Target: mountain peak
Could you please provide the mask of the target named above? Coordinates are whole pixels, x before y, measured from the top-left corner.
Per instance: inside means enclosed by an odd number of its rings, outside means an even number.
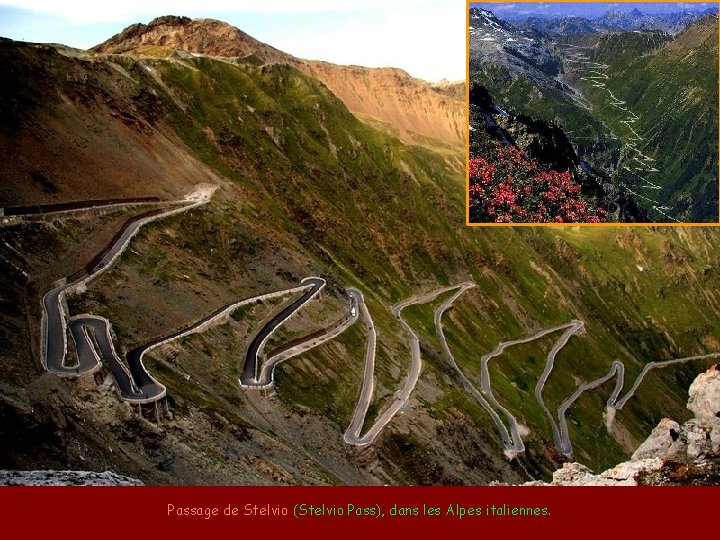
[[[470,16],[470,27],[477,29],[485,28],[492,32],[498,31],[500,32],[511,31],[515,31],[515,28],[509,23],[499,18],[493,13],[484,9],[470,8],[469,14]]]
[[[470,18],[476,18],[483,17],[495,19],[495,15],[491,12],[483,9],[471,7],[470,10]]]
[[[164,56],[173,51],[184,51],[193,55],[220,58],[243,58],[247,64],[288,64],[321,81],[354,113],[379,120],[400,130],[400,137],[413,141],[417,140],[416,134],[441,140],[463,141],[465,117],[464,90],[454,88],[446,91],[437,91],[427,83],[413,78],[403,70],[396,68],[366,68],[358,66],[339,66],[326,62],[302,60],[259,41],[226,22],[210,19],[191,19],[187,17],[163,16],[155,19],[148,24],[134,24],[93,49],[95,53],[147,56]],[[416,101],[412,113],[403,105],[411,99]],[[393,102],[397,107],[388,105]]]
[[[156,18],[149,23],[146,27],[152,28],[163,25],[174,26],[183,26],[192,23],[192,21],[189,17],[181,16],[165,15],[167,16],[161,16]],[[140,24],[139,26],[145,26]]]
[[[146,53],[153,48],[160,48],[185,51],[196,54],[219,57],[247,57],[253,55],[259,60],[266,63],[292,61],[293,57],[253,38],[239,29],[227,23],[213,19],[192,19],[182,16],[167,15],[156,18],[146,25],[141,23],[131,25],[115,36],[91,49],[93,52],[114,54],[131,53]]]

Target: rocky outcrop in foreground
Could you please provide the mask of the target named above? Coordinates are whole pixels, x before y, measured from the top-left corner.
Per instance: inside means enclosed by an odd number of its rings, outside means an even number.
[[[101,473],[88,471],[57,471],[49,470],[27,471],[16,471],[0,470],[0,486],[94,486],[139,486],[144,485],[141,481],[107,471]]]
[[[720,363],[699,375],[690,387],[687,407],[694,413],[695,417],[681,425],[674,421],[666,418],[661,421],[648,438],[633,454],[630,460],[597,475],[580,463],[567,463],[553,474],[553,481],[549,484],[541,482],[530,482],[525,485],[720,485]]]

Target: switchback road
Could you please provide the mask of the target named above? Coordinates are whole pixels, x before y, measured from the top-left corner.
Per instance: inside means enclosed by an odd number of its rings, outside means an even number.
[[[210,199],[215,187],[200,186],[181,201],[183,206],[136,219],[130,222],[92,270],[87,274],[71,282],[59,285],[44,295],[42,300],[41,343],[41,361],[47,371],[61,375],[77,375],[97,370],[103,360],[109,363],[123,398],[140,402],[154,401],[165,395],[165,387],[156,381],[144,368],[141,363],[135,367],[132,380],[128,380],[128,374],[118,357],[112,343],[110,324],[106,319],[90,315],[75,316],[69,322],[65,307],[65,296],[83,289],[93,280],[109,269],[143,226],[154,221],[183,212],[207,203]],[[67,331],[69,326],[72,335],[77,359],[74,365],[67,364]]]

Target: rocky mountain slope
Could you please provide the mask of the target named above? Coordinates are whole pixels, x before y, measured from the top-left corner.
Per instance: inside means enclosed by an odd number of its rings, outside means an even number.
[[[168,389],[166,402],[139,406],[120,400],[108,365],[75,379],[46,373],[40,361],[41,298],[57,281],[80,272],[110,244],[129,219],[157,208],[151,203],[0,220],[0,439],[0,468],[112,471],[152,484],[475,484],[547,479],[567,458],[556,449],[547,417],[533,391],[558,334],[509,348],[488,366],[495,397],[521,424],[526,451],[508,462],[496,425],[457,372],[479,387],[483,376],[480,359],[503,341],[522,338],[575,319],[584,321],[586,331],[573,336],[559,354],[543,393],[546,406],[555,411],[580,384],[604,376],[618,358],[626,365],[625,382],[635,380],[649,361],[718,352],[720,345],[720,237],[713,229],[537,228],[487,230],[464,227],[465,175],[463,159],[404,142],[359,120],[327,86],[291,64],[236,62],[176,50],[164,55],[84,53],[63,48],[4,41],[2,52],[6,71],[0,87],[0,142],[34,161],[10,160],[0,174],[2,207],[106,198],[157,196],[169,206],[199,181],[219,187],[208,204],[145,226],[116,261],[83,292],[66,297],[70,315],[89,313],[109,319],[119,354],[172,333],[236,300],[296,286],[304,276],[322,276],[329,283],[318,299],[290,321],[271,346],[312,334],[347,315],[346,287],[362,290],[377,336],[374,388],[365,429],[391,405],[408,375],[411,353],[407,332],[390,308],[401,300],[453,284],[475,282],[441,319],[457,368],[448,362],[434,323],[435,311],[453,291],[402,312],[420,341],[422,369],[409,401],[369,447],[356,448],[342,439],[360,394],[369,329],[363,323],[278,367],[273,392],[247,391],[237,385],[248,340],[283,306],[282,301],[250,304],[210,330],[174,341],[146,355],[144,365]],[[615,429],[608,433],[602,417],[613,382],[583,394],[566,413],[573,458],[598,471],[627,458],[664,415],[686,421],[686,388],[709,359],[653,371],[616,417]]]
[[[712,15],[697,19],[675,36],[657,30],[616,32],[558,37],[517,28],[504,21],[501,28],[496,18],[487,11],[478,28],[470,30],[470,80],[486,87],[501,107],[556,124],[564,129],[579,155],[598,170],[603,170],[613,183],[635,199],[653,221],[717,222],[717,53],[717,17]],[[514,29],[509,41],[501,34]],[[496,42],[493,32],[504,38]]]
[[[609,136],[607,128],[591,113],[589,102],[568,78],[561,53],[547,36],[533,31],[520,29],[506,21],[502,21],[489,11],[471,8],[469,38],[470,42],[469,63],[470,80],[487,88],[495,101],[502,107],[565,127],[567,131],[575,134],[573,142],[581,156],[595,155],[599,153],[612,154],[616,149],[616,145]]]
[[[466,143],[465,83],[444,86],[429,85],[424,81],[411,77],[404,71],[392,68],[382,68],[370,69],[358,66],[340,66],[320,61],[305,61],[300,69],[325,83],[331,91],[342,100],[349,110],[363,119],[377,120],[393,128],[393,133],[406,142],[457,148]]]
[[[236,57],[248,62],[268,63],[293,61],[292,56],[257,40],[235,27],[214,19],[191,19],[187,17],[163,16],[155,19],[147,25],[139,23],[131,26],[90,50],[98,53],[113,54],[131,53],[156,55],[177,50],[219,57]]]
[[[166,108],[158,95],[137,84],[120,62],[79,61],[45,46],[23,46],[0,38],[0,57],[9,70],[0,87],[0,150],[14,166],[4,169],[0,186],[0,206],[10,206],[117,197],[154,196],[173,198],[199,181],[215,182],[218,176],[180,147],[180,137],[169,130],[156,129]]]
[[[398,69],[374,69],[357,66],[340,66],[324,62],[299,59],[256,40],[235,27],[217,20],[167,16],[155,19],[147,25],[136,24],[92,49],[96,52],[161,56],[175,50],[250,63],[261,64],[282,63],[292,65],[312,77],[319,79],[338,97],[342,100],[351,112],[368,117],[391,127],[400,138],[409,142],[432,144],[436,140],[458,146],[465,140],[465,111],[464,95],[455,95],[439,92],[433,86]]]
[[[530,34],[525,33],[508,22],[502,21],[489,11],[470,8],[470,28],[471,72],[474,59],[481,59],[484,63],[501,65],[512,71],[517,71],[537,84],[541,84],[561,72],[561,62],[559,56],[543,42]]]
[[[660,30],[674,34],[684,30],[688,25],[697,20],[710,15],[717,15],[717,7],[703,10],[694,10],[686,9],[671,13],[657,14],[649,14],[637,9],[626,12],[615,9],[608,10],[604,15],[596,20],[598,25],[609,30],[622,31],[645,30]]]
[[[0,470],[0,485],[5,486],[15,485],[30,486],[136,486],[144,485],[139,480],[119,475],[108,471],[100,473],[89,471],[8,471]]]
[[[567,36],[593,34],[601,31],[597,24],[585,18],[580,17],[545,18],[543,17],[527,17],[514,22],[519,28],[535,30],[544,34]]]

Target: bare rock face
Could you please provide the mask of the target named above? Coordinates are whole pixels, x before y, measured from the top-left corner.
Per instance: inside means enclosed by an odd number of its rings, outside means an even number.
[[[635,460],[650,457],[659,457],[665,460],[679,460],[683,462],[720,454],[720,366],[716,365],[697,377],[690,387],[687,406],[696,416],[683,425],[668,419],[663,419],[653,431],[650,436],[635,452],[631,458]]]
[[[694,414],[697,419],[708,420],[706,419],[720,418],[720,364],[717,364],[705,372],[699,375],[691,385],[689,389],[689,400],[687,406]]]
[[[562,485],[580,485],[589,478],[594,478],[592,471],[585,466],[579,463],[565,463],[562,467],[553,473],[553,482]]]
[[[659,457],[636,460],[625,462],[596,476],[590,469],[579,463],[565,463],[562,468],[553,473],[553,479],[550,485],[574,486],[632,486],[639,485],[638,479],[642,474],[659,471],[663,467],[663,462]],[[545,485],[540,482],[533,485]]]
[[[653,430],[648,438],[637,449],[632,455],[632,460],[639,460],[651,457],[661,456],[665,457],[681,455],[684,450],[684,445],[679,436],[681,426],[676,422],[665,417]]]
[[[144,484],[139,480],[107,471],[101,473],[88,471],[58,471],[48,470],[26,471],[16,471],[0,470],[0,486],[99,486],[140,486]]]
[[[466,120],[465,87],[463,83],[453,86],[434,86],[422,80],[414,78],[402,70],[394,68],[368,68],[356,66],[340,66],[320,61],[305,61],[298,67],[310,75],[319,79],[355,114],[370,117],[393,126],[400,131],[396,134],[406,142],[417,142],[408,133],[414,133],[462,145],[466,135]]]
[[[630,460],[597,475],[580,463],[566,463],[553,474],[553,480],[550,485],[720,485],[720,365],[716,365],[697,377],[689,389],[689,400],[687,406],[696,416],[682,425],[665,417],[653,430],[648,439],[637,448]],[[547,485],[541,482],[533,482],[526,485]]]
[[[662,468],[663,462],[660,458],[655,457],[653,458],[648,458],[637,461],[633,460],[626,462],[620,464],[614,468],[606,471],[599,475],[600,481],[600,485],[625,485],[629,486],[638,485],[641,474],[658,471]]]

